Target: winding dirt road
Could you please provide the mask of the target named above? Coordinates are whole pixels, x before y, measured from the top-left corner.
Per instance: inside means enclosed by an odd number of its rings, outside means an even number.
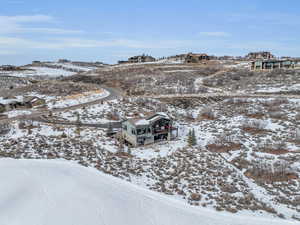
[[[113,88],[105,87],[100,87],[106,90],[109,94],[108,96],[103,98],[88,102],[70,106],[61,108],[47,109],[31,110],[31,114],[12,117],[10,118],[0,119],[0,124],[3,123],[7,123],[18,120],[40,120],[41,117],[46,116],[52,113],[63,112],[70,110],[72,110],[88,106],[99,104],[105,101],[113,100],[122,97],[122,93],[119,91]]]

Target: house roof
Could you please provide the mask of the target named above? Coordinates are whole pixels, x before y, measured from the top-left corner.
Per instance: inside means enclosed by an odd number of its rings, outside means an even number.
[[[138,118],[132,118],[128,120],[132,125],[137,126],[147,126],[151,124],[157,120],[160,119],[166,119],[170,120],[171,119],[166,113],[160,112],[156,112],[158,113],[153,113],[146,117]]]
[[[42,100],[42,99],[36,96],[29,96],[24,98],[24,102],[34,102],[38,100]]]
[[[188,53],[187,56],[192,56],[196,57],[203,56],[209,56],[207,54],[203,53],[196,54],[194,53]]]

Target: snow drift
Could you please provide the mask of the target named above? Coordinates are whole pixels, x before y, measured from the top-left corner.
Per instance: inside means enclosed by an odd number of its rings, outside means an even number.
[[[271,220],[266,218],[241,216],[234,215],[226,213],[220,213],[207,209],[192,207],[176,200],[170,199],[163,195],[146,190],[118,179],[101,173],[93,169],[85,168],[75,164],[62,161],[16,160],[6,160],[0,160],[0,225],[30,225],[34,224],[53,225],[125,225],[251,225],[273,224],[271,225],[296,224],[296,223],[278,219]]]

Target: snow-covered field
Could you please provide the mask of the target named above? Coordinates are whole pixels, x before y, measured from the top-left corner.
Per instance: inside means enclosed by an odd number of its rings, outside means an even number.
[[[5,99],[2,97],[0,97],[0,104],[8,104],[15,101],[23,101],[24,96],[23,98],[23,96],[15,96],[15,98],[11,99]]]
[[[8,118],[13,118],[19,116],[23,116],[32,114],[32,111],[30,110],[12,110],[14,111],[10,111],[3,114],[8,116]]]
[[[102,99],[110,95],[111,94],[107,91],[103,89],[102,90],[90,92],[87,92],[80,94],[72,96],[68,96],[64,98],[53,101],[48,103],[48,107],[51,109],[52,108],[62,108],[76,105],[85,103]]]
[[[208,209],[192,207],[173,199],[170,199],[164,195],[152,192],[104,174],[93,169],[81,167],[75,164],[58,161],[20,160],[0,160],[0,178],[2,181],[0,187],[0,223],[4,225],[30,225],[34,224],[53,225],[72,225],[76,224],[101,225],[149,225],[198,225],[202,224],[207,225],[261,225],[266,224],[279,225],[298,224],[295,222],[277,219],[268,219],[261,217],[234,215],[223,212],[218,212]]]
[[[229,65],[224,65],[225,68],[245,68],[243,69],[247,68],[245,69],[250,69],[251,65],[250,62],[238,62],[240,63]]]
[[[20,71],[11,71],[5,72],[3,73],[12,76],[21,77],[25,77],[44,76],[51,77],[70,76],[75,74],[77,72],[73,72],[67,71],[63,69],[59,69],[44,67],[35,67],[31,66],[33,67],[26,67],[26,70]]]
[[[279,84],[276,86],[267,86],[257,87],[259,88],[255,91],[258,93],[262,92],[263,93],[272,93],[281,92],[296,91],[300,91],[300,84],[289,85],[289,86],[283,84]]]

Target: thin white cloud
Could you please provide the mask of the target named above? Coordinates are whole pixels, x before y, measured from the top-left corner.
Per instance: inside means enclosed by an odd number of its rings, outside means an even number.
[[[45,27],[45,23],[49,24],[50,23],[55,22],[55,18],[52,17],[47,15],[26,15],[24,16],[0,16],[0,34],[10,34],[31,33],[37,33],[58,34],[74,34],[83,33],[83,31],[79,30],[63,29],[59,28]],[[28,24],[41,24],[44,26],[40,27],[33,27],[26,25]]]
[[[0,16],[0,22],[9,23],[20,23],[37,22],[49,22],[54,21],[54,18],[50,16],[46,15],[18,15],[16,16]]]
[[[51,28],[41,28],[43,27],[37,28],[30,28],[25,27],[15,30],[16,33],[39,33],[56,34],[77,34],[84,33],[84,31],[80,30],[71,30],[67,29]]]
[[[201,37],[202,36],[215,37],[230,37],[231,35],[230,33],[224,32],[200,32]]]
[[[196,44],[192,41],[187,41],[167,40],[149,41],[145,41],[122,39],[100,40],[85,39],[77,38],[59,38],[44,40],[34,40],[22,38],[6,37],[0,37],[0,44],[13,49],[17,48],[26,49],[55,49],[78,48],[91,48],[114,47],[118,47],[138,49],[159,49],[178,48],[194,44]]]

